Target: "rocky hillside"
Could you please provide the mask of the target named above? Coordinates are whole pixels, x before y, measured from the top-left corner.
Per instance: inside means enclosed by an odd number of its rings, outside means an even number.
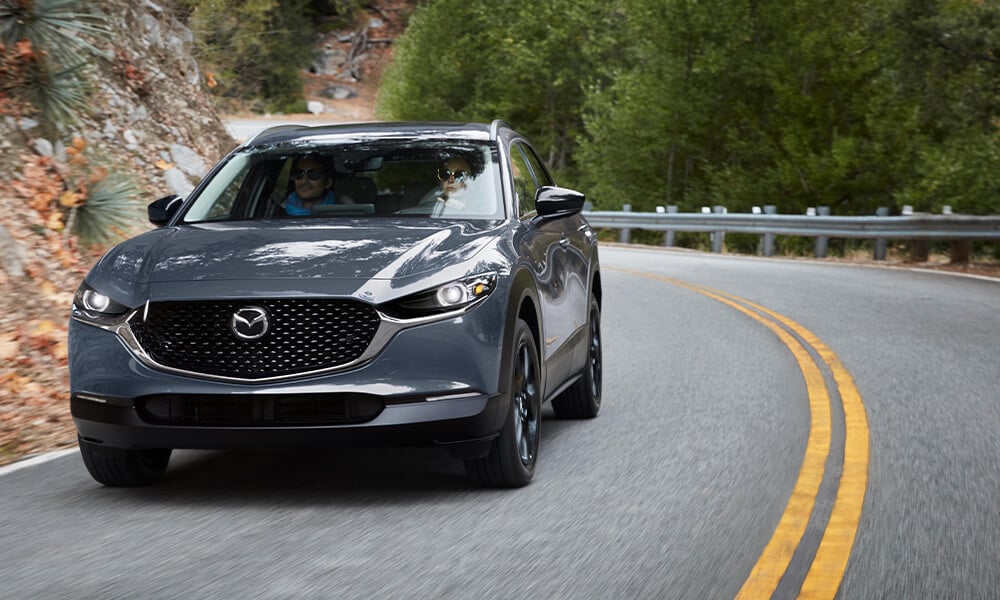
[[[90,111],[54,135],[46,131],[30,107],[10,101],[10,69],[0,68],[0,123],[0,465],[43,451],[75,445],[76,437],[69,413],[66,330],[72,294],[103,249],[81,247],[66,233],[75,219],[71,207],[87,200],[86,188],[111,172],[132,179],[139,191],[131,230],[119,232],[128,235],[148,229],[144,204],[170,193],[186,195],[210,166],[236,145],[208,96],[212,75],[201,71],[193,56],[193,34],[169,12],[169,2],[117,0],[99,0],[92,4],[108,18],[112,34],[108,40],[95,42],[103,55],[93,60]],[[350,28],[328,32],[318,43],[316,62],[302,66],[312,115],[269,116],[274,120],[343,122],[371,120],[381,71],[391,57],[392,44],[416,4],[410,0],[373,0]]]
[[[141,192],[134,221],[136,232],[145,229],[144,204],[168,193],[186,194],[208,167],[236,145],[206,95],[206,83],[191,53],[193,37],[166,9],[152,1],[101,0],[95,4],[110,20],[113,37],[97,44],[104,56],[94,61],[89,113],[56,135],[47,135],[30,111],[0,99],[0,296],[0,464],[52,447],[75,444],[75,435],[68,412],[66,326],[71,296],[101,249],[77,247],[65,231],[74,213],[66,208],[85,200],[85,187],[111,172],[132,178]]]

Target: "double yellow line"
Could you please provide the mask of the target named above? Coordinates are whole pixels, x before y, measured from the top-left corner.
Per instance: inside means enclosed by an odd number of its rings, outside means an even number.
[[[831,426],[830,396],[820,367],[803,344],[811,348],[827,367],[832,375],[843,408],[845,436],[842,472],[838,483],[834,505],[815,556],[799,591],[799,598],[834,598],[841,583],[857,531],[867,484],[869,433],[863,402],[852,378],[837,356],[811,332],[790,319],[745,299],[720,291],[671,278],[638,271],[622,270],[627,273],[658,280],[696,292],[738,310],[770,329],[793,354],[804,377],[810,410],[810,429],[804,457],[793,491],[775,531],[737,595],[737,600],[770,598],[777,588],[801,542],[816,503],[816,499],[830,452]]]

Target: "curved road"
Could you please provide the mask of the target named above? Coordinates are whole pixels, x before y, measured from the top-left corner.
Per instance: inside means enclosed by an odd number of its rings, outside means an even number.
[[[459,465],[435,449],[373,449],[312,452],[176,452],[165,483],[146,489],[106,489],[91,481],[77,454],[0,474],[0,598],[711,598],[803,596],[853,598],[994,598],[1000,586],[1000,472],[1000,282],[929,273],[604,246],[604,407],[594,421],[543,420],[543,448],[534,483],[518,491],[483,491],[468,485]]]

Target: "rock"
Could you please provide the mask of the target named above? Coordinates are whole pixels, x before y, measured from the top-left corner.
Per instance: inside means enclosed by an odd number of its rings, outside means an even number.
[[[325,112],[325,106],[321,102],[315,101],[307,101],[307,109],[309,113],[314,114],[320,114]]]
[[[160,46],[163,44],[161,33],[161,29],[159,21],[152,14],[145,14],[140,17],[140,21],[146,32],[144,41],[149,45]]]
[[[21,119],[19,125],[21,130],[27,131],[38,127],[39,123],[37,120],[25,117]]]
[[[0,223],[0,256],[4,256],[4,260],[0,261],[0,265],[11,277],[18,278],[24,276],[24,263],[26,259],[26,252],[23,246],[14,239]]]
[[[169,148],[172,160],[181,171],[193,177],[199,178],[203,176],[207,169],[203,159],[193,150],[181,144],[171,144]],[[187,195],[181,193],[177,195]]]
[[[51,142],[43,138],[38,138],[34,140],[33,145],[36,153],[42,156],[50,157],[54,157],[54,148]]]
[[[336,75],[343,64],[347,61],[348,55],[345,51],[335,47],[328,46],[324,48],[321,54],[313,63],[310,68],[311,72],[323,75]]]
[[[145,121],[148,117],[148,111],[144,105],[138,105],[131,113],[128,118],[130,124],[139,121]]]
[[[170,168],[163,174],[164,180],[170,192],[186,198],[193,190],[194,186],[183,173],[177,168]]]
[[[138,140],[135,133],[131,129],[127,129],[122,132],[122,136],[127,143],[134,146],[138,144]]]
[[[319,93],[323,97],[338,100],[343,100],[353,98],[357,96],[356,91],[349,87],[341,85],[334,85],[323,90]]]

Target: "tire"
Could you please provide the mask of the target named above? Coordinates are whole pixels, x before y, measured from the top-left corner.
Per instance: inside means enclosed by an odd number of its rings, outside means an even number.
[[[588,360],[581,377],[569,388],[552,401],[553,410],[557,417],[571,419],[592,418],[596,417],[600,409],[602,394],[602,353],[600,329],[600,307],[596,299],[591,297],[588,325],[589,329],[588,342]]]
[[[149,485],[162,479],[170,459],[172,449],[134,449],[107,447],[79,440],[79,446],[84,463],[92,477],[101,484],[112,487]]]
[[[521,487],[528,484],[532,479],[540,445],[541,401],[541,391],[537,345],[529,327],[523,320],[518,319],[514,333],[513,354],[511,362],[510,401],[506,421],[498,436],[492,443],[488,455],[483,458],[465,461],[467,472],[480,484],[486,487],[503,488]]]

